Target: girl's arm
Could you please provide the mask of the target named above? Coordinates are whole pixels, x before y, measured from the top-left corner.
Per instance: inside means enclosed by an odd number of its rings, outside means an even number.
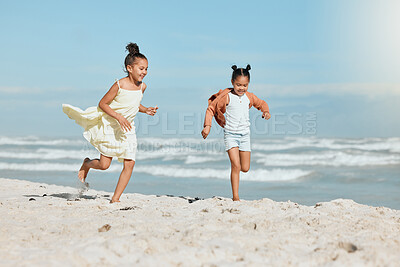
[[[154,116],[156,113],[158,108],[157,106],[155,107],[146,107],[141,104],[140,104],[139,108],[139,112],[148,114],[149,115]],[[144,93],[147,87],[147,86],[144,82],[143,84],[144,86],[142,90],[142,93]]]
[[[204,139],[206,139],[210,132],[211,127],[212,123],[212,119],[216,111],[216,107],[217,103],[216,98],[225,90],[220,90],[219,92],[211,96],[208,100],[208,105],[205,116],[203,127],[201,134]]]
[[[263,112],[262,117],[263,118],[264,118],[267,120],[271,118],[271,116],[269,112],[269,107],[267,103],[263,100],[259,99],[257,96],[252,93],[250,93],[250,95],[252,98],[253,102],[253,106],[259,110]]]
[[[100,101],[98,106],[107,114],[112,117],[116,119],[119,123],[123,131],[130,131],[132,127],[131,126],[130,122],[124,117],[120,114],[114,111],[109,105],[113,99],[114,99],[118,92],[118,86],[115,82],[107,93],[106,93]]]
[[[139,108],[139,112],[148,114],[149,115],[154,116],[156,113],[158,109],[157,105],[156,107],[146,107],[140,104]]]
[[[204,121],[203,129],[201,133],[202,136],[205,140],[210,132],[212,121],[212,117],[214,116],[215,112],[215,107],[216,103],[211,102],[207,108]]]
[[[147,113],[145,112],[149,109],[148,108],[144,106],[141,104],[140,104],[139,108],[139,112],[143,113]]]
[[[212,121],[212,117],[214,116],[216,107],[217,101],[215,101],[216,97],[217,94],[215,94],[209,98],[208,103],[208,108],[207,106],[205,117],[203,126],[204,128],[208,126],[209,127],[211,127]],[[221,89],[219,93],[222,91]]]
[[[208,105],[205,116],[203,127],[201,134],[204,139],[206,139],[210,132],[212,121],[212,117],[214,116],[216,107],[216,101],[212,101],[216,99],[214,98],[213,100],[212,97],[209,99],[209,105]],[[211,102],[210,99],[212,99]]]
[[[212,118],[216,112],[217,98],[219,98],[223,97],[223,94],[227,93],[231,90],[228,88],[227,89],[221,90],[220,89],[218,93],[212,95],[208,100],[208,105],[205,116],[203,127],[207,127],[207,126],[211,127],[212,122]]]

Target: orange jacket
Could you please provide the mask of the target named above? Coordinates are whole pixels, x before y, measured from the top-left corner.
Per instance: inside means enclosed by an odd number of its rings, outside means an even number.
[[[225,127],[225,118],[224,114],[226,111],[226,107],[228,104],[228,93],[234,89],[232,88],[226,88],[211,96],[208,100],[208,107],[206,111],[204,123],[204,127],[207,126],[211,126],[212,122],[212,117],[214,116],[216,121],[221,127]],[[246,91],[246,95],[250,101],[249,108],[253,106],[264,113],[265,112],[269,113],[269,109],[268,104],[264,101],[260,99],[252,93]]]

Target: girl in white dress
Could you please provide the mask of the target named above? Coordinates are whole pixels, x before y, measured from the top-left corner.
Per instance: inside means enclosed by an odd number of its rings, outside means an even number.
[[[134,43],[129,43],[126,47],[129,53],[125,59],[125,66],[128,76],[116,81],[100,101],[98,107],[90,107],[84,111],[76,107],[67,104],[63,104],[63,112],[65,113],[78,124],[84,128],[83,136],[89,142],[100,152],[100,159],[94,159],[85,158],[78,174],[80,181],[84,183],[90,169],[106,170],[110,165],[113,157],[117,157],[119,162],[123,162],[124,166],[119,178],[111,203],[118,202],[121,195],[129,182],[135,163],[135,158],[137,146],[134,121],[137,112],[141,112],[153,116],[156,114],[158,107],[144,107],[140,103],[147,86],[143,81],[144,77],[147,75],[148,61],[146,57],[139,52],[139,47]]]

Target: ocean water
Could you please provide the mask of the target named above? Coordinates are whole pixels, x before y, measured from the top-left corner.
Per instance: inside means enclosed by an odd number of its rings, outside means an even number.
[[[400,138],[370,138],[354,139],[303,137],[292,137],[277,139],[270,138],[262,139],[252,138],[251,167],[249,173],[241,173],[239,194],[242,199],[250,200],[268,198],[278,201],[291,201],[307,205],[313,205],[319,202],[340,198],[352,199],[363,204],[400,209]],[[206,198],[214,196],[231,197],[230,176],[230,164],[221,138],[206,140],[200,138],[172,138],[138,137],[138,150],[134,172],[125,192],[161,195],[187,196]],[[0,177],[22,179],[37,182],[80,187],[76,175],[84,157],[98,158],[100,154],[82,137],[54,138],[30,136],[22,137],[14,137],[0,136]],[[105,171],[91,170],[87,178],[90,188],[113,192],[123,165],[115,159],[109,169]]]

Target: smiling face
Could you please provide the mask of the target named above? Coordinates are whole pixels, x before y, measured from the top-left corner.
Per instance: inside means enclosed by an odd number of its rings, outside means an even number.
[[[234,93],[240,96],[244,95],[247,91],[248,89],[249,81],[248,77],[239,75],[241,76],[237,76],[236,79],[231,81],[234,89]]]
[[[127,70],[129,74],[135,81],[142,82],[144,78],[147,74],[148,67],[148,63],[147,59],[141,58],[137,58],[134,63],[135,64],[129,65],[127,66]]]

